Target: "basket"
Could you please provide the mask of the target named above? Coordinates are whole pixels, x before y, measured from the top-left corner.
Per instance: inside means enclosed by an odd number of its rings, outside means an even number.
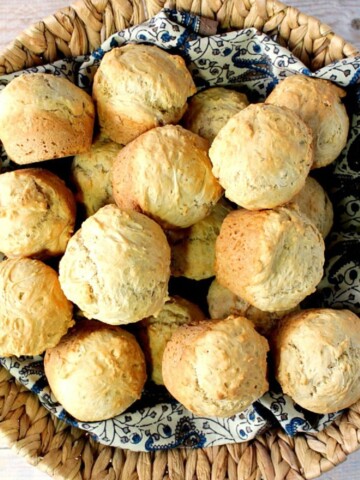
[[[200,449],[178,449],[145,453],[139,453],[98,444],[85,432],[65,424],[40,405],[38,398],[24,387],[16,382],[5,369],[0,368],[0,434],[21,455],[42,470],[59,479],[74,480],[92,479],[155,480],[200,480],[305,479],[315,478],[334,467],[360,446],[360,400],[349,409],[324,431],[316,434],[300,434],[292,439],[278,429],[272,429],[250,441],[245,443]],[[63,9],[26,30],[0,54],[0,75],[37,65],[52,62],[61,57],[85,54],[99,47],[102,42],[114,32],[139,23],[156,14],[164,5],[164,0],[80,0],[72,6]],[[222,30],[239,29],[252,26],[276,38],[279,43],[287,47],[311,69],[315,70],[334,61],[355,55],[357,49],[332,32],[330,27],[275,0],[205,0],[201,1],[180,0],[167,2],[166,6],[192,12],[218,21]]]

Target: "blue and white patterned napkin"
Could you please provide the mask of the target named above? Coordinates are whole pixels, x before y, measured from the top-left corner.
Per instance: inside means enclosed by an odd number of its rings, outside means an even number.
[[[321,183],[325,183],[335,207],[335,225],[328,241],[325,275],[315,295],[307,301],[309,306],[327,306],[335,308],[349,308],[360,315],[360,56],[339,61],[312,73],[292,54],[269,37],[253,28],[205,37],[200,34],[200,18],[190,14],[163,9],[158,15],[144,23],[112,35],[101,47],[90,56],[59,60],[51,65],[42,66],[0,77],[0,90],[13,78],[23,73],[46,72],[65,77],[90,92],[94,73],[105,52],[129,42],[154,44],[184,57],[199,89],[211,86],[229,86],[247,93],[251,101],[263,101],[279,81],[287,76],[300,73],[330,80],[347,89],[346,103],[351,119],[351,130],[347,146],[335,163],[319,172]],[[1,358],[0,362],[13,376],[39,396],[41,403],[55,415],[66,422],[89,432],[101,443],[138,451],[149,451],[183,446],[192,447],[204,447],[250,440],[273,425],[281,426],[287,434],[294,435],[298,432],[316,432],[329,425],[338,414],[317,415],[306,412],[278,391],[269,392],[244,412],[225,419],[195,416],[178,403],[168,397],[161,388],[149,385],[140,401],[125,413],[104,422],[78,422],[68,415],[52,395],[44,374],[42,356]],[[5,166],[10,166],[5,152],[0,150],[0,156]]]

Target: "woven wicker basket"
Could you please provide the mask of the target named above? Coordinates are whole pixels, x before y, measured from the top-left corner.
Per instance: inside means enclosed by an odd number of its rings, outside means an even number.
[[[334,467],[360,446],[360,401],[356,404],[324,431],[315,435],[303,434],[291,438],[281,431],[274,429],[247,443],[195,450],[180,449],[150,453],[138,453],[97,444],[84,432],[69,426],[54,417],[40,405],[37,397],[15,382],[5,370],[0,369],[0,433],[16,451],[50,475],[60,479],[107,479],[140,480],[163,479],[180,480],[211,479],[215,480],[290,479],[315,478]],[[164,0],[80,0],[72,6],[61,10],[23,32],[0,56],[0,75],[43,63],[51,62],[64,56],[74,56],[87,53],[100,45],[102,41],[116,31],[141,22],[157,13],[164,5]],[[336,60],[355,55],[357,49],[332,32],[331,28],[321,22],[275,0],[179,0],[166,5],[216,19],[224,30],[255,26],[262,31],[277,36],[278,42],[286,46],[309,67],[314,70]]]

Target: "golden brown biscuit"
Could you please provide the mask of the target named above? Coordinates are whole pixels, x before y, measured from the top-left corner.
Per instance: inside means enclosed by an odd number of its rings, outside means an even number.
[[[157,314],[162,308],[167,298],[167,289],[170,272],[170,248],[162,229],[152,220],[138,212],[121,210],[115,205],[106,205],[82,223],[81,227],[70,240],[59,266],[61,286],[67,297],[79,307],[87,318],[99,320],[109,324],[119,325],[136,322],[148,316]]]
[[[302,75],[292,75],[282,80],[268,97],[265,103],[287,107],[298,114],[312,130],[314,138],[314,161],[313,168],[319,168],[327,165],[336,159],[346,144],[349,127],[349,119],[345,107],[341,101],[346,94],[344,90],[327,80],[312,78]]]
[[[222,198],[215,206],[209,215],[187,229],[168,231],[167,235],[171,249],[171,274],[174,276],[182,276],[196,280],[201,280],[215,275],[214,269],[215,257],[215,245],[216,239],[219,234],[221,225],[225,217],[232,209],[231,204]]]
[[[211,143],[219,131],[227,122],[231,117],[249,105],[248,99],[245,94],[230,89],[219,87],[205,89],[192,97],[189,102],[188,108],[181,122],[185,128],[201,136],[206,139]]]
[[[243,316],[252,321],[257,331],[262,335],[268,337],[281,318],[294,310],[294,309],[282,311],[269,312],[263,311],[251,305],[246,301],[221,285],[219,283],[215,278],[208,289],[207,299],[210,318],[217,319],[225,318],[231,315],[239,316]],[[299,309],[299,307],[295,307],[295,311]]]
[[[165,228],[186,228],[201,220],[208,215],[221,196],[222,190],[212,173],[211,166],[207,151],[208,142],[197,135],[179,126],[167,125],[167,126],[155,128],[143,134],[121,150],[115,162],[113,170],[113,195],[119,208],[138,210],[151,217]]]
[[[85,206],[86,214],[89,217],[102,207],[110,203],[115,203],[112,194],[111,170],[117,155],[122,147],[118,144],[106,139],[100,138],[92,146],[89,151],[74,157],[71,168],[72,180],[77,190],[76,200]]]
[[[94,321],[82,321],[55,347],[46,351],[44,362],[45,373],[52,391],[57,399],[67,411],[77,419],[84,422],[104,420],[115,416],[123,412],[135,401],[140,398],[146,378],[146,367],[143,353],[134,336],[120,328],[102,324]]]
[[[199,321],[205,319],[205,316],[198,306],[178,296],[170,297],[156,317],[152,316],[143,320],[136,325],[139,341],[147,359],[147,363],[151,378],[156,384],[163,384],[162,371],[162,359],[164,350],[173,333],[181,326],[185,324],[197,323]]]
[[[291,110],[273,105],[259,104],[254,104],[247,107],[232,117],[215,138],[209,151],[209,155],[213,165],[213,173],[225,190],[226,197],[242,207],[253,210],[265,208],[272,208],[288,202],[304,186],[305,181],[313,162],[313,138],[310,130],[302,120]]]
[[[44,169],[34,168],[28,168],[0,174],[0,251],[9,257],[34,257],[43,258],[62,254],[65,250],[68,241],[73,233],[76,213],[75,202],[72,192],[66,187],[64,182],[54,174]]]
[[[101,131],[116,143],[127,144],[138,136],[151,128],[171,123],[177,123],[181,118],[187,107],[187,98],[196,93],[195,85],[183,59],[179,56],[171,54],[155,46],[139,44],[130,44],[116,48],[105,54],[94,78],[93,91],[93,97],[96,103]]]
[[[324,414],[334,412],[350,406],[360,398],[360,319],[353,313],[347,310],[317,309],[309,309],[286,317],[274,336],[273,352],[275,361],[275,374],[284,392],[290,396],[299,405],[313,412]]]
[[[91,147],[95,114],[93,102],[90,96],[67,79],[50,74],[34,73],[21,75],[10,82],[0,93],[0,138],[9,157],[18,164],[26,164],[73,155],[87,151]]]
[[[163,374],[164,384],[171,394],[188,409],[197,415],[227,417],[243,411],[253,402],[268,390],[268,384],[266,379],[267,371],[266,356],[268,349],[268,341],[256,332],[252,323],[244,317],[229,317],[223,320],[203,321],[196,325],[179,327],[166,346],[163,357]]]
[[[311,220],[318,229],[324,238],[327,236],[331,229],[333,222],[333,207],[327,194],[320,184],[312,177],[308,177],[306,180],[305,185],[302,189],[291,201],[302,212]]]
[[[324,254],[324,241],[318,230],[307,218],[297,210],[278,206],[278,209],[257,211],[237,210],[230,213],[225,219],[216,242],[216,259],[215,268],[217,280],[234,293],[261,310],[270,312],[290,309],[295,307],[307,296],[314,291],[323,274]]]
[[[46,349],[56,346],[61,338],[74,323],[72,316],[72,305],[66,298],[60,287],[57,273],[51,268],[38,260],[24,258],[22,259],[10,259],[0,262],[0,356],[40,355]]]

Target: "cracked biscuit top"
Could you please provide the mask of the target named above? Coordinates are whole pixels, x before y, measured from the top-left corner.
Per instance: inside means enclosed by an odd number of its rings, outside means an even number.
[[[19,257],[30,257],[43,258],[60,255],[64,252],[68,241],[74,231],[75,217],[75,201],[72,193],[61,179],[54,174],[47,170],[38,168],[28,168],[0,174],[0,251],[10,258]]]
[[[347,310],[319,309],[312,309],[293,314],[286,317],[274,336],[273,354],[274,356],[275,374],[284,392],[302,407],[316,413],[332,413],[350,406],[360,398],[360,319],[353,313]]]
[[[314,161],[313,168],[317,168],[325,166],[329,164],[336,159],[346,144],[349,128],[349,119],[344,105],[342,99],[346,94],[345,90],[327,80],[316,78],[312,78],[298,74],[287,77],[278,84],[267,98],[265,103],[286,107],[290,109],[298,115],[308,125],[312,132],[314,137]]]
[[[318,229],[324,238],[328,235],[332,227],[334,214],[332,204],[326,192],[320,184],[313,178],[309,176],[306,180],[305,185],[302,189],[291,201],[291,203],[296,205],[298,209],[308,217]]]
[[[107,139],[99,138],[92,145],[90,150],[74,157],[71,167],[71,178],[76,188],[76,198],[85,208],[87,217],[93,214],[100,208],[106,205],[114,202],[112,193],[111,170],[117,155],[121,149],[121,146]]]
[[[75,327],[56,347],[47,350],[44,361],[45,372],[52,391],[57,399],[67,411],[77,419],[84,422],[99,421],[116,416],[125,410],[133,403],[140,398],[146,378],[146,367],[143,353],[133,335],[121,328],[103,324],[100,322],[84,320],[77,322]]]
[[[136,322],[148,316],[158,314],[167,299],[167,291],[170,272],[170,248],[161,227],[151,219],[138,212],[121,210],[116,205],[107,205],[98,210],[95,214],[84,221],[81,227],[70,240],[59,266],[61,285],[67,297],[79,307],[87,318],[100,320],[105,323],[117,325]]]
[[[93,97],[96,103],[100,127],[103,133],[117,143],[126,144],[133,140],[142,133],[154,127],[179,122],[187,107],[187,98],[196,93],[196,87],[182,57],[171,54],[153,45],[129,44],[118,48],[115,48],[105,54],[95,75],[93,87]]]
[[[246,95],[235,90],[221,87],[213,87],[202,91],[191,98],[189,102],[189,106],[182,120],[184,127],[208,140],[211,143],[220,130],[227,122],[231,117],[249,105]]]
[[[256,332],[252,323],[244,317],[232,316],[222,320],[205,320],[193,325],[186,325],[179,328],[174,332],[164,351],[162,373],[165,386],[173,396],[192,412],[198,415],[228,417],[244,410],[266,392],[268,388],[266,355],[268,350],[268,343],[266,339]]]
[[[178,125],[168,125],[155,128],[141,135],[122,149],[115,160],[112,173],[113,197],[120,208],[137,210],[146,214],[156,221],[164,228],[186,228],[205,218],[211,211],[222,195],[222,189],[212,172],[212,168],[208,153],[208,141]]]
[[[56,346],[61,338],[74,323],[72,315],[72,305],[66,298],[60,286],[57,273],[49,266],[38,260],[26,258],[10,259],[0,262],[0,356],[39,355],[47,349]]]
[[[324,255],[324,241],[318,230],[305,215],[293,208],[279,207],[271,210],[249,211],[244,209],[231,212],[225,219],[216,242],[216,256],[215,267],[216,277],[219,283],[252,305],[264,311],[272,312],[290,309],[296,307],[305,297],[314,292],[323,275]]]
[[[34,73],[21,75],[10,82],[0,93],[0,138],[9,157],[18,164],[26,164],[73,155],[84,152],[91,147],[95,114],[94,107],[91,97],[81,89],[65,78],[50,74]]]
[[[301,118],[289,109],[273,105],[259,104],[251,104],[232,117],[220,131],[215,138],[209,151],[209,155],[213,165],[213,173],[225,191],[225,196],[238,205],[247,209],[252,210],[275,207],[289,202],[303,187],[313,162],[313,137],[309,128]]]

